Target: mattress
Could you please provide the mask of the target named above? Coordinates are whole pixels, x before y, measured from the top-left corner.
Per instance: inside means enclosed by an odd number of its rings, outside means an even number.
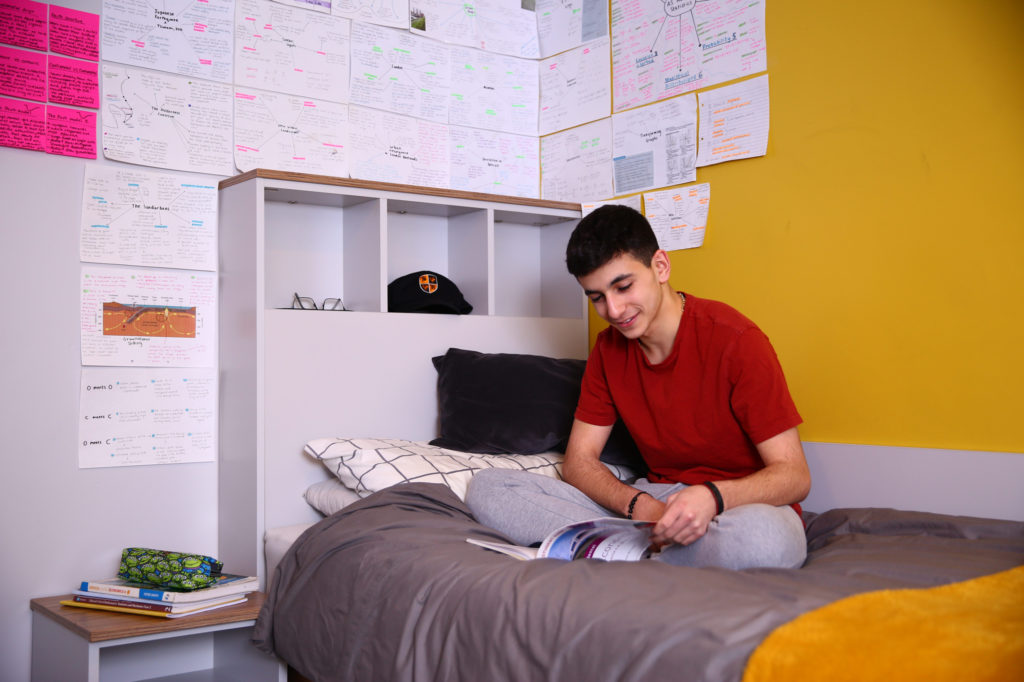
[[[466,543],[466,537],[507,543],[508,539],[476,522],[464,504],[444,485],[414,483],[388,488],[351,505],[308,529],[287,551],[273,580],[255,629],[254,642],[312,680],[490,680],[648,680],[654,678],[719,681],[740,680],[751,652],[777,627],[811,611],[851,595],[882,589],[932,587],[992,574],[1024,564],[1024,523],[884,509],[839,509],[807,517],[808,559],[801,569],[729,569],[674,567],[661,562],[519,561]]]

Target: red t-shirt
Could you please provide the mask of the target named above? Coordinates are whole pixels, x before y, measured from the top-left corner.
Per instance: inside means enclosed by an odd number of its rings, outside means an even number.
[[[802,421],[793,403],[779,361],[767,337],[755,324],[727,304],[687,295],[684,310],[670,355],[661,364],[651,364],[637,341],[630,341],[612,327],[601,331],[587,363],[575,418],[594,425],[612,425],[620,415],[649,467],[648,479],[653,482],[679,482],[690,485],[706,481],[741,478],[765,467],[754,445],[795,426]]]

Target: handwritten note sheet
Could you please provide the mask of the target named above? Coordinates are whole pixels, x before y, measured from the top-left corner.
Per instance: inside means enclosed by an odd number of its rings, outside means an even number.
[[[80,310],[82,365],[128,366],[211,367],[215,365],[217,346],[216,273],[208,272],[129,268],[110,266],[82,265]]]
[[[614,145],[614,172],[615,194],[622,194],[691,182],[696,179],[696,163],[697,111],[695,95],[690,94],[613,115]]]
[[[100,19],[98,14],[80,11],[52,4],[49,7],[49,43],[50,51],[76,58],[98,61],[99,57],[100,29]]]
[[[237,89],[235,93],[234,155],[236,168],[244,172],[257,167],[344,177],[348,177],[348,107],[344,104],[273,92]]]
[[[349,112],[350,175],[354,178],[444,188],[450,187],[449,147],[449,126],[420,119],[350,105]]]
[[[46,140],[46,108],[43,104],[5,98],[0,98],[0,146],[12,147],[38,151],[45,151],[47,147]]]
[[[609,43],[608,38],[601,39],[540,62],[540,95],[541,101],[539,119],[540,134],[544,135],[609,116],[611,112],[611,73],[608,55]]]
[[[764,21],[765,0],[611,0],[611,28],[615,110],[620,111],[763,71],[767,69]]]
[[[548,57],[608,35],[608,0],[536,0],[537,26],[541,56]]]
[[[86,166],[83,190],[80,242],[80,260],[87,262],[208,270],[216,270],[217,214],[217,187],[191,176],[160,173],[130,167]]]
[[[581,212],[584,217],[603,205],[624,205],[634,209],[638,212],[642,212],[641,194],[636,194],[630,196],[614,199],[581,202]]]
[[[477,14],[478,48],[489,51],[518,57],[535,59],[541,57],[540,52],[536,12],[530,2],[521,0],[479,0],[474,4]]]
[[[234,79],[236,85],[316,98],[336,102],[347,102],[349,95],[350,20],[319,14],[261,0],[236,0]]]
[[[462,47],[452,47],[451,52],[451,98],[449,104],[449,120],[451,124],[526,135],[538,135],[538,63],[534,61]]]
[[[333,15],[375,24],[399,28],[409,28],[410,14],[409,0],[326,0],[331,3],[330,11]]]
[[[174,0],[153,4],[138,0],[103,0],[102,50],[104,59],[125,64],[227,83],[232,81],[233,25],[233,0]]]
[[[731,160],[761,156],[766,154],[769,131],[769,93],[768,74],[701,93],[697,96],[701,122],[697,165],[704,166]]]
[[[687,186],[644,194],[645,213],[658,239],[660,247],[667,251],[702,247],[706,229],[710,200],[710,185],[706,183]]]
[[[105,157],[112,160],[170,169],[224,175],[234,175],[232,152],[232,90],[230,86],[208,81],[131,68],[103,62],[102,146]]]
[[[28,48],[46,52],[48,43],[47,16],[47,4],[30,0],[0,0],[0,42],[10,45]]]
[[[43,102],[47,100],[47,55],[32,51],[0,46],[0,95],[4,95]]]
[[[99,67],[97,63],[52,55],[48,55],[48,79],[49,101],[64,104],[95,109],[99,107]]]
[[[97,158],[96,129],[97,114],[92,112],[50,105],[46,106],[46,136],[47,146],[46,151],[50,154],[93,159]]]
[[[610,117],[548,136],[541,139],[541,159],[542,199],[577,202],[589,197],[609,197],[613,195],[612,172],[612,121]]]
[[[450,126],[451,157],[451,189],[532,198],[539,198],[539,138],[456,126]]]
[[[351,103],[413,116],[438,123],[448,123],[448,100],[450,96],[450,47],[425,37],[389,28],[355,22],[352,27]]]
[[[215,461],[217,438],[217,372],[212,369],[87,368],[82,369],[79,409],[79,467],[86,468]]]

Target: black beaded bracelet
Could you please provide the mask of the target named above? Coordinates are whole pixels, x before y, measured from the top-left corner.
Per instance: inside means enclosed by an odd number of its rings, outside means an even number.
[[[639,491],[633,497],[630,502],[628,506],[627,514],[626,519],[632,519],[635,505],[638,499],[641,495],[648,494],[644,491]]]
[[[725,507],[723,498],[717,486],[712,481],[706,481],[701,484],[708,488],[711,492],[715,500],[716,506],[716,516],[722,514]]]

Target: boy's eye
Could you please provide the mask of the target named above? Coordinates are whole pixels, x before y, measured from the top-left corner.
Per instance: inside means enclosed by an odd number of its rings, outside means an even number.
[[[621,286],[617,288],[617,291],[622,292],[624,292],[628,290],[632,286],[632,282],[629,283]]]

